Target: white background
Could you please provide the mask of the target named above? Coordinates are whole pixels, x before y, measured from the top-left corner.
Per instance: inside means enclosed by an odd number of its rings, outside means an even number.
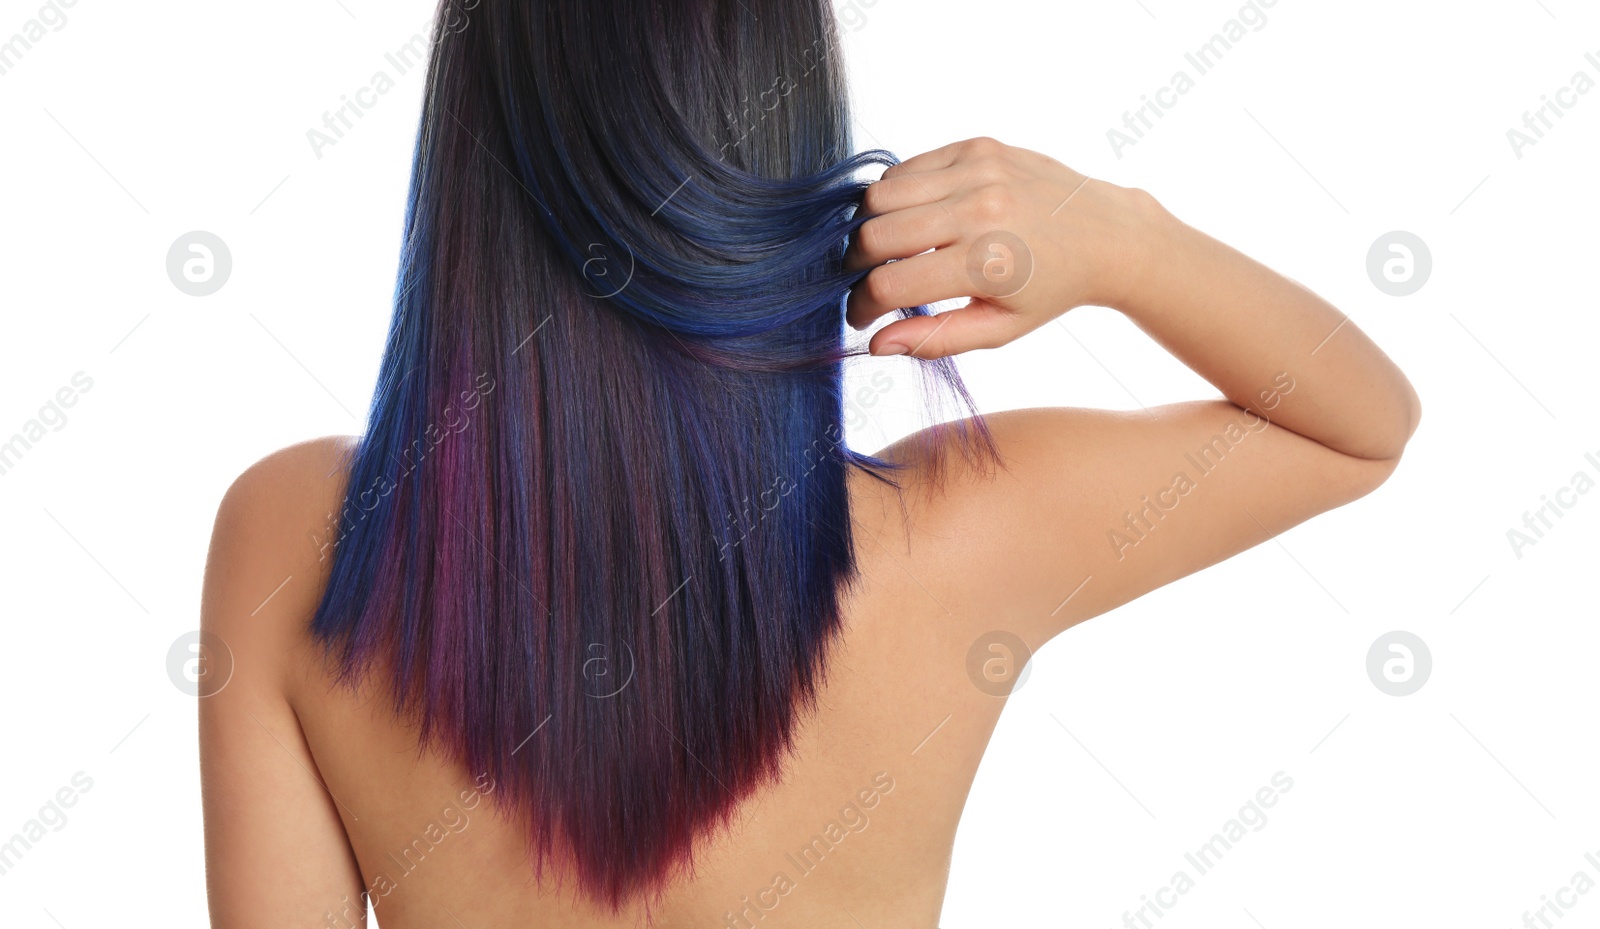
[[[1241,7],[1235,0],[844,1],[840,7],[857,108],[857,144],[909,155],[980,133],[1049,153],[1092,175],[1152,191],[1179,216],[1312,287],[1349,313],[1410,375],[1423,399],[1424,421],[1398,473],[1375,494],[1060,637],[1038,655],[991,743],[958,838],[942,926],[1110,926],[1155,892],[1279,770],[1295,786],[1162,920],[1161,927],[1511,926],[1583,872],[1600,881],[1595,580],[1600,493],[1586,495],[1535,545],[1515,553],[1506,534],[1600,456],[1595,399],[1598,90],[1582,96],[1540,142],[1515,153],[1506,133],[1582,70],[1600,81],[1600,14],[1576,0],[1506,0],[1492,4],[1282,0],[1135,145],[1115,154],[1106,133],[1159,88]],[[309,436],[360,431],[387,320],[423,71],[411,71],[320,159],[305,135],[420,31],[433,10],[420,0],[296,0],[274,4],[79,2],[0,79],[0,442],[82,371],[94,385],[0,480],[1,840],[17,830],[80,770],[94,786],[0,881],[0,923],[13,927],[203,924],[204,899],[194,703],[167,679],[167,648],[193,628],[214,506],[235,474],[268,451]],[[1085,308],[1003,350],[967,356],[962,369],[982,409],[1075,404],[1129,409],[1214,394],[1114,312]],[[1433,676],[1411,697],[1381,694],[1365,672],[1368,646],[1395,628],[1420,634],[1433,653]],[[233,254],[232,278],[208,298],[180,294],[165,273],[169,245],[196,228],[220,235]],[[1383,295],[1365,272],[1369,245],[1396,228],[1420,235],[1434,256],[1431,279],[1411,297]],[[894,366],[895,391],[862,415],[854,442],[870,450],[922,424],[910,369]],[[38,0],[2,0],[0,42],[38,13]],[[1600,891],[1571,897],[1570,925],[1600,925]]]

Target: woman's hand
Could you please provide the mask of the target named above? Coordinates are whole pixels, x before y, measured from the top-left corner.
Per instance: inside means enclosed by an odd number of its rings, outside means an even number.
[[[875,355],[909,353],[924,359],[1006,344],[1079,305],[1120,306],[1143,275],[1151,240],[1165,214],[1148,194],[1089,178],[1047,156],[982,137],[949,145],[893,166],[865,192],[863,211],[871,217],[858,229],[844,260],[851,270],[873,268],[849,296],[847,320],[858,330],[899,308],[970,296],[968,305],[933,316],[897,320],[874,334],[869,349]]]

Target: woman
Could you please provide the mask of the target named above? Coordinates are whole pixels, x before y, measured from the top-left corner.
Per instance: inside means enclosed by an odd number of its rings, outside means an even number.
[[[438,15],[391,333],[366,435],[296,444],[249,468],[222,500],[207,570],[203,623],[211,655],[231,655],[232,675],[200,703],[210,905],[215,926],[359,926],[371,905],[383,926],[936,926],[955,829],[976,768],[1021,661],[1063,630],[1370,492],[1391,474],[1420,417],[1406,377],[1344,315],[1305,289],[1171,217],[1149,194],[1087,178],[1047,156],[978,138],[895,163],[884,153],[854,154],[830,10],[821,0],[484,2]],[[1005,344],[1082,304],[1119,309],[1224,395],[1132,414],[1058,407],[958,418],[867,456],[847,448],[842,431],[845,325],[872,327],[870,355],[910,354],[944,397],[965,400],[950,357]],[[872,163],[892,165],[870,186],[854,176]],[[932,316],[925,304],[961,297],[968,305]]]

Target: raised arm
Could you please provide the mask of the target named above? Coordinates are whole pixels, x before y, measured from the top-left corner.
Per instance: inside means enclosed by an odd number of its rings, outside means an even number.
[[[1378,460],[1398,458],[1420,419],[1420,400],[1402,372],[1348,317],[1308,289],[1172,217],[1146,195],[1135,195],[1141,210],[1150,212],[1145,272],[1114,306],[1241,408],[1251,409],[1281,426],[1350,456]],[[1291,395],[1280,390],[1286,370],[1296,385]]]
[[[1118,309],[1228,398],[1153,408],[1148,415],[1073,409],[1016,411],[989,418],[1008,468],[1003,476],[917,497],[914,517],[933,532],[962,532],[973,539],[968,567],[1006,579],[987,594],[1037,641],[1373,490],[1391,473],[1420,418],[1419,400],[1403,373],[1346,316],[1310,291],[1173,217],[1148,194],[1087,178],[1044,155],[980,138],[938,149],[894,167],[867,192],[868,220],[852,245],[849,262],[873,269],[851,297],[849,320],[860,328],[898,307],[970,295],[969,305],[935,316],[894,321],[873,335],[872,352],[935,357],[1002,345],[1080,305]],[[912,454],[904,444],[889,453]]]

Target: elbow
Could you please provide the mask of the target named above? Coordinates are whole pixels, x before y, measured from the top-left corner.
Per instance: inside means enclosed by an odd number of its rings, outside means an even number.
[[[1408,398],[1409,424],[1405,433],[1405,442],[1409,442],[1420,423],[1421,414],[1420,399],[1414,387],[1407,378],[1405,385]]]
[[[1345,503],[1352,502],[1371,493],[1387,482],[1397,469],[1406,449],[1420,422],[1420,401],[1409,382],[1405,382],[1404,396],[1400,405],[1401,412],[1395,416],[1393,430],[1381,437],[1375,437],[1369,447],[1343,453],[1348,466],[1345,472]]]
[[[1363,443],[1363,448],[1348,450],[1346,454],[1371,460],[1398,463],[1419,425],[1421,416],[1420,400],[1412,384],[1402,376],[1401,381],[1402,387],[1395,403],[1396,411],[1389,417],[1391,425],[1372,437],[1369,444]]]
[[[1421,415],[1420,399],[1413,385],[1402,376],[1403,392],[1400,402],[1401,410],[1399,426],[1394,437],[1388,445],[1388,454],[1381,456],[1397,463],[1419,426]]]

